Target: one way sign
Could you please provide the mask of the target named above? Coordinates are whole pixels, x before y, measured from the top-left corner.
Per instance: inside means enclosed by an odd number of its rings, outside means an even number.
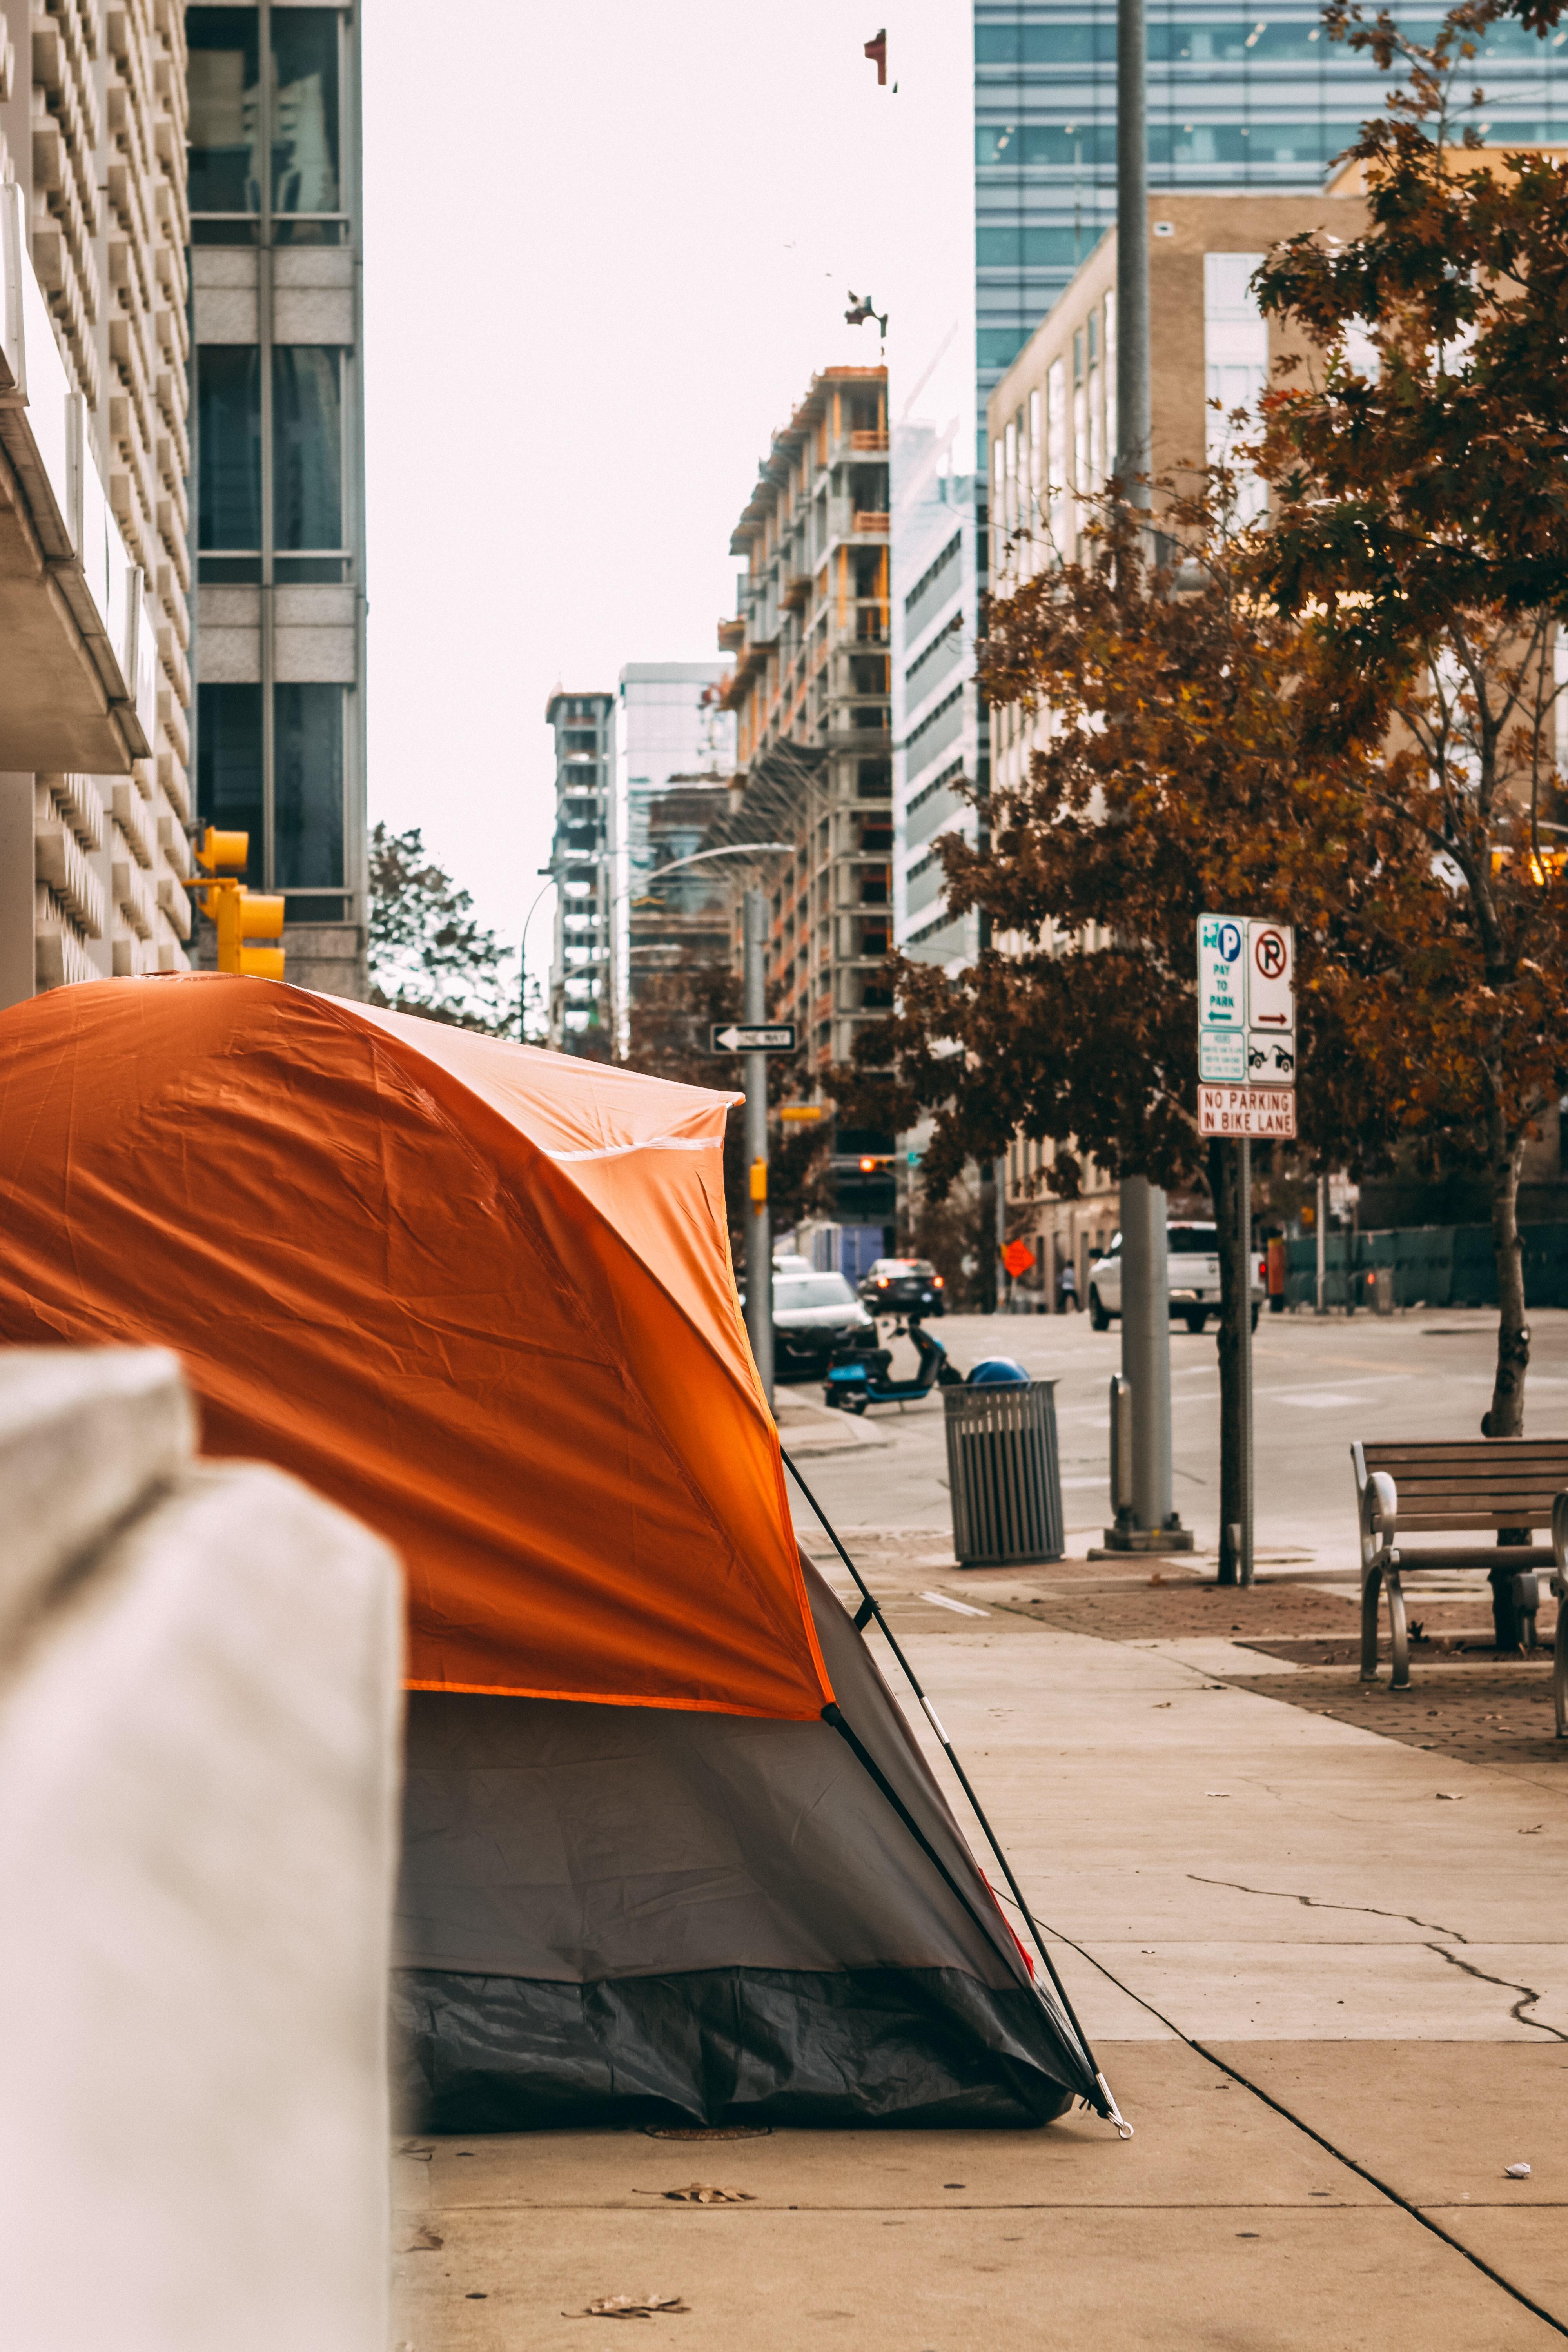
[[[748,1025],[731,1024],[721,1026],[715,1024],[710,1027],[710,1053],[794,1052],[796,1045],[796,1031],[794,1024]]]

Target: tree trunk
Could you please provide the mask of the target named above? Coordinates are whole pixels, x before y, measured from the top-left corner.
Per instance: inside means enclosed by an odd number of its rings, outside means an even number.
[[[1218,1339],[1220,1392],[1219,1583],[1233,1584],[1239,1582],[1242,1562],[1232,1543],[1231,1529],[1240,1528],[1244,1513],[1241,1374],[1242,1316],[1251,1310],[1247,1257],[1238,1228],[1239,1201],[1238,1148],[1233,1139],[1215,1138],[1209,1143],[1209,1180],[1217,1229],[1217,1249],[1221,1276],[1221,1314]]]
[[[1518,1188],[1524,1144],[1500,1133],[1489,1159],[1492,1233],[1499,1291],[1500,1317],[1492,1403],[1481,1424],[1481,1433],[1488,1438],[1514,1438],[1522,1435],[1526,1376],[1530,1354],[1530,1333],[1526,1323],[1521,1247],[1518,1222]]]
[[[1519,1180],[1524,1145],[1498,1132],[1489,1160],[1493,1238],[1500,1300],[1500,1318],[1492,1402],[1480,1425],[1487,1438],[1518,1438],[1523,1433],[1525,1384],[1530,1351],[1530,1333],[1526,1323],[1521,1247],[1517,1213]],[[1500,1654],[1512,1654],[1520,1649],[1522,1633],[1512,1570],[1501,1564],[1489,1572],[1496,1646]],[[1530,1543],[1531,1531],[1525,1528],[1500,1529],[1498,1543],[1504,1549]]]

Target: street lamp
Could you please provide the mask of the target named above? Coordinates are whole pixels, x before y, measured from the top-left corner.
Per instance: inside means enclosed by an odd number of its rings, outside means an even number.
[[[546,878],[531,903],[524,919],[520,945],[520,991],[519,1003],[520,1023],[520,1041],[526,1044],[526,942],[529,925],[537,908],[550,889],[557,884],[564,867],[553,863],[535,870]]]
[[[617,910],[637,891],[645,891],[669,876],[714,859],[795,854],[797,844],[778,842],[742,842],[697,852],[653,869],[616,893],[612,904],[612,935],[618,938]],[[619,1005],[619,967],[616,965],[617,1006],[616,1033],[619,1048],[625,1051],[626,1040],[622,1024],[629,1017],[629,960],[632,951],[628,944],[626,950],[626,1005]]]
[[[773,1395],[772,1237],[768,1195],[767,1065],[765,1053],[746,1053],[742,1063],[749,1192],[746,1228],[746,1319],[754,1361],[770,1412]],[[749,886],[744,892],[742,1021],[760,1025],[766,1018],[764,979],[765,905],[762,888]],[[703,862],[721,858],[795,854],[795,843],[763,842],[732,844],[697,853],[654,870],[646,879],[649,884]]]
[[[643,880],[643,887],[663,879],[670,874],[707,860],[734,856],[752,856],[771,854],[794,854],[798,845],[792,843],[762,842],[733,844],[699,852],[654,869]],[[629,888],[620,896],[629,896]]]

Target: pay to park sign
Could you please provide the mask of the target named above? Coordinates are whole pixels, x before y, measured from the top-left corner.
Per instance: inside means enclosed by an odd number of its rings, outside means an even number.
[[[1199,1132],[1240,1138],[1290,1139],[1296,1135],[1295,1105],[1297,1052],[1293,927],[1263,919],[1205,913],[1198,922],[1199,1042]]]

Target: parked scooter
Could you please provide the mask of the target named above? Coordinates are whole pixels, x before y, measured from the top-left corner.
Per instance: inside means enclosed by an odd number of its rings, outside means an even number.
[[[894,1339],[907,1332],[916,1349],[920,1364],[913,1379],[890,1379],[891,1350],[887,1347],[838,1358],[830,1366],[823,1391],[827,1406],[862,1415],[869,1403],[914,1402],[936,1388],[962,1384],[963,1377],[950,1363],[944,1347],[926,1330],[919,1316],[895,1325]]]

